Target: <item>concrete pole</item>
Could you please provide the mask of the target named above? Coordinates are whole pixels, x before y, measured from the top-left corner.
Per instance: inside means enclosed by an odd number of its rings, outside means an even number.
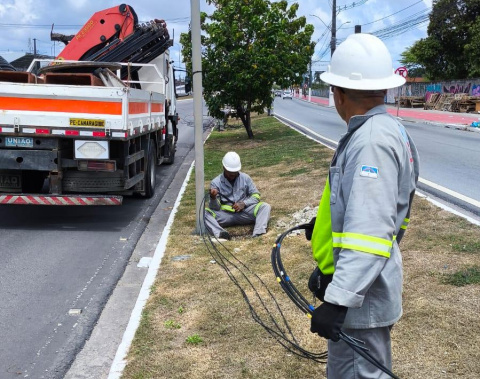
[[[201,50],[200,6],[199,0],[191,0],[191,28],[192,50],[192,73],[194,109],[194,123],[195,131],[194,135],[195,147],[195,167],[196,201],[196,234],[202,233],[205,229],[203,221],[203,207],[200,209],[204,196],[204,160],[203,137],[203,106],[202,102],[203,96]]]
[[[337,11],[336,6],[336,0],[332,0],[332,14],[331,33],[331,54],[332,56],[336,48],[336,15]]]
[[[332,12],[331,33],[331,56],[332,56],[335,50],[336,46],[336,15],[337,11],[336,6],[336,0],[332,0]],[[333,107],[335,105],[334,102],[333,92],[331,91],[329,86],[329,107]]]

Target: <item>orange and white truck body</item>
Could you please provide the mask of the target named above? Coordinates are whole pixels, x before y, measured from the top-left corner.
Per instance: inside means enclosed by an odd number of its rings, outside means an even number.
[[[73,70],[47,70],[41,75],[30,72],[10,72],[0,71],[0,204],[85,205],[121,205],[123,195],[140,194],[146,197],[153,196],[155,188],[155,166],[164,163],[173,163],[178,133],[174,79],[167,52],[148,64],[137,64],[137,80],[123,81],[119,79],[119,73],[109,63],[102,67],[102,63],[57,61],[47,63],[53,67],[68,64]],[[119,63],[117,68],[132,65]],[[92,72],[90,65],[101,70]]]

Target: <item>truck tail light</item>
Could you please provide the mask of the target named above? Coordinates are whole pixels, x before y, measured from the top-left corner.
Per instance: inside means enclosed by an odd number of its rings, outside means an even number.
[[[116,162],[111,160],[107,161],[91,160],[80,160],[82,161],[78,161],[78,169],[82,171],[102,171],[115,172],[116,170]]]

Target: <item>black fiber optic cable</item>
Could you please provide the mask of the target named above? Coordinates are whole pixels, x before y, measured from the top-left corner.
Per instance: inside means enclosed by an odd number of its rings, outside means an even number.
[[[287,275],[281,259],[280,250],[283,240],[287,235],[296,230],[306,229],[311,227],[311,224],[301,224],[290,229],[281,234],[277,239],[272,251],[271,258],[273,270],[280,285],[287,295],[294,303],[302,311],[311,319],[311,313],[315,309],[313,305],[309,304],[307,300],[303,297],[295,287],[289,276]],[[395,375],[387,368],[372,356],[369,351],[364,342],[349,336],[343,332],[340,332],[339,337],[342,340],[352,349],[376,367],[392,377],[394,379],[400,379]]]
[[[224,244],[218,241],[214,241],[211,232],[204,230],[202,236],[205,246],[215,261],[223,268],[227,275],[237,287],[240,291],[248,307],[254,321],[260,325],[279,343],[287,350],[293,354],[305,358],[310,359],[319,363],[326,363],[327,352],[316,353],[308,351],[300,346],[291,329],[285,316],[276,299],[266,285],[258,275],[253,272],[233,254],[229,250]],[[268,295],[268,299],[263,299],[253,281],[258,281],[261,287]],[[206,200],[210,194],[206,193],[200,208],[199,217],[204,217],[204,209]],[[253,304],[246,291],[251,290],[254,294],[254,298],[259,301],[259,305]],[[279,314],[279,320],[277,321],[272,312],[274,311]],[[269,307],[266,301],[271,301],[274,305]],[[241,279],[246,282],[245,287],[242,287]],[[260,314],[263,310],[266,316]]]

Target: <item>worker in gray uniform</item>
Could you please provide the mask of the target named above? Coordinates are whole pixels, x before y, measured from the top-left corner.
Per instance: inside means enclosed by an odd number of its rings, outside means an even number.
[[[328,340],[327,379],[344,379],[391,378],[352,349],[339,337],[340,331],[365,342],[371,354],[390,371],[392,364],[390,330],[402,315],[402,259],[399,245],[409,221],[411,205],[419,174],[419,158],[415,145],[402,124],[388,113],[384,104],[386,89],[398,87],[405,82],[405,78],[394,74],[391,57],[384,43],[375,36],[360,33],[351,35],[335,49],[328,71],[320,75],[322,80],[331,85],[337,112],[347,124],[347,132],[341,138],[332,161],[316,219],[312,221],[313,230],[311,234],[312,250],[317,266],[309,281],[309,288],[324,302],[312,312],[311,331]]]
[[[241,171],[241,161],[239,155],[235,152],[227,152],[222,160],[223,168],[223,173],[217,176],[211,183],[210,190],[209,205],[205,210],[205,223],[209,231],[217,238],[230,240],[232,236],[223,228],[229,226],[254,224],[253,235],[254,238],[266,233],[271,208],[269,204],[261,201],[260,194],[249,175]]]

